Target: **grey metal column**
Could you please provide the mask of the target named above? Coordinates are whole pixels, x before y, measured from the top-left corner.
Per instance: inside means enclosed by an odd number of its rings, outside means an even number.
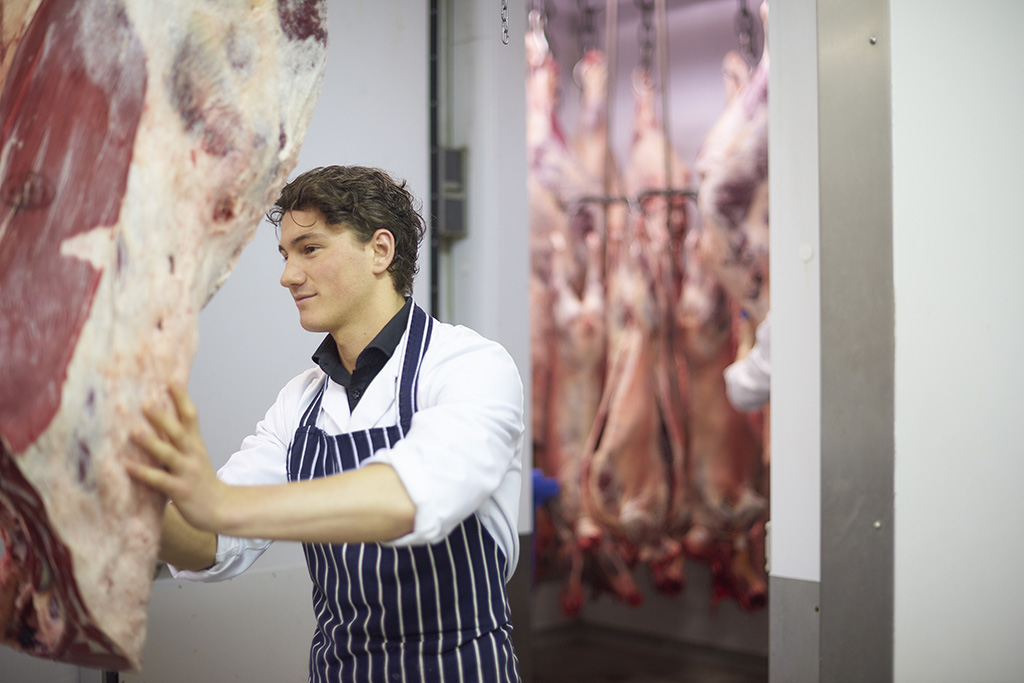
[[[892,271],[892,194],[890,29],[888,0],[818,0],[819,135],[821,288],[821,495],[820,682],[883,683],[893,680],[893,621],[894,301]]]
[[[770,576],[770,602],[769,683],[819,683],[823,680],[820,676],[820,632],[819,609],[821,584],[817,582]]]

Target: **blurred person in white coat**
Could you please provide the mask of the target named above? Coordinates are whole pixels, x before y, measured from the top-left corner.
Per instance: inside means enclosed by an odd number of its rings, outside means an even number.
[[[770,311],[755,328],[747,318],[743,320],[744,327],[737,350],[737,359],[724,370],[727,395],[731,404],[740,412],[754,412],[770,400],[770,377],[771,373],[770,352]]]

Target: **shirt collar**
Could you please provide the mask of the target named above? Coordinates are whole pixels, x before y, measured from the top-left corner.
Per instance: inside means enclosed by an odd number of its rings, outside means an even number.
[[[413,300],[407,297],[404,305],[369,343],[358,356],[354,372],[366,379],[360,384],[367,385],[393,355],[405,331]],[[344,366],[340,358],[336,343],[328,333],[312,356],[312,360],[336,383],[348,388],[352,381],[352,374]]]

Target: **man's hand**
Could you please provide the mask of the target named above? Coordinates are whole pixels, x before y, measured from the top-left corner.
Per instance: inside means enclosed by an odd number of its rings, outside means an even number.
[[[151,429],[134,430],[130,439],[154,459],[156,466],[133,461],[127,465],[127,471],[133,478],[159,491],[172,500],[183,517],[197,529],[216,532],[229,495],[229,487],[218,479],[207,454],[200,432],[196,407],[183,387],[174,383],[168,388],[174,407],[173,413],[149,407],[142,409]]]
[[[393,540],[411,532],[415,525],[416,508],[394,468],[384,463],[370,463],[355,470],[305,481],[266,485],[228,485],[218,479],[209,459],[200,434],[196,408],[182,387],[173,385],[168,389],[174,405],[173,413],[147,407],[143,412],[149,423],[149,428],[134,431],[132,441],[152,457],[156,464],[130,463],[126,470],[134,479],[159,491],[171,499],[183,519],[197,531],[229,536],[315,543],[367,543]],[[216,539],[214,535],[212,545],[209,537],[197,538],[203,549],[194,556],[196,567],[212,562]],[[164,538],[170,543],[161,552],[170,559],[171,545],[178,547],[179,543],[170,538],[165,523]],[[178,522],[173,509],[168,509],[164,521]]]

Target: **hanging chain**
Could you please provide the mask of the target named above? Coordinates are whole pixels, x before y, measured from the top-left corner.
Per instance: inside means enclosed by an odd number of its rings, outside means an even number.
[[[579,11],[582,18],[579,27],[579,37],[581,53],[585,54],[591,49],[597,47],[596,38],[596,30],[594,24],[595,9],[591,5],[591,0],[577,0]]]
[[[648,73],[652,73],[652,61],[654,46],[654,27],[652,21],[654,6],[653,0],[636,0],[636,5],[641,11],[641,19],[638,31],[638,37],[640,45],[640,65],[642,69]]]
[[[505,45],[509,45],[510,37],[508,15],[508,0],[501,0],[501,17],[502,39],[502,43]]]
[[[757,61],[753,46],[753,35],[754,25],[753,18],[746,6],[746,0],[739,0],[739,9],[735,21],[735,27],[739,43],[739,48],[741,55],[748,65],[753,66]]]
[[[528,29],[537,34],[544,43],[546,52],[556,53],[555,44],[553,37],[547,34],[547,27],[550,22],[556,15],[556,6],[553,4],[549,6],[546,0],[530,0],[529,4],[530,8],[528,15]]]

